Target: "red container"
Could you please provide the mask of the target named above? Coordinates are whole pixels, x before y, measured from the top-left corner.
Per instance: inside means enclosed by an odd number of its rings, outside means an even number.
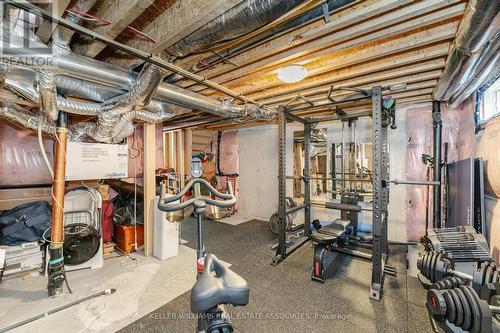
[[[135,244],[135,239],[136,229],[137,227],[137,249],[144,245],[144,229],[143,225],[129,226],[115,225],[114,230],[114,241],[119,249],[124,253],[128,254],[128,253],[136,251]]]
[[[103,242],[108,242],[112,241],[113,233],[113,228],[114,224],[113,222],[114,206],[112,202],[113,201],[103,201],[102,204],[102,226]]]

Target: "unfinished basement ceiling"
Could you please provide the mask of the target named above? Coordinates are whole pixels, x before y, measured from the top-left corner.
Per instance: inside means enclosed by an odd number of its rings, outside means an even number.
[[[331,85],[367,88],[376,85],[407,84],[407,89],[392,94],[399,105],[428,101],[444,69],[447,56],[466,6],[467,1],[441,0],[411,1],[404,0],[328,1],[330,15],[324,16],[320,0],[298,1],[247,0],[137,0],[115,1],[95,1],[88,11],[95,16],[112,22],[106,26],[88,22],[83,25],[135,48],[157,54],[179,66],[220,84],[272,108],[287,103],[299,93],[314,103],[316,108],[301,113],[327,114],[332,112],[326,96]],[[97,42],[74,34],[71,45],[74,52],[127,68],[141,65],[141,61]],[[222,31],[223,23],[229,23],[222,40],[214,43],[210,50],[203,50],[179,56],[166,51],[180,41],[197,40],[192,37],[214,22]],[[249,6],[275,7],[268,18],[271,22],[253,22],[252,15],[247,22],[239,22],[254,30],[241,33],[240,27],[230,20],[232,16],[241,14],[241,10]],[[285,84],[276,77],[277,69],[290,64],[301,64],[309,73],[307,78],[297,83]],[[199,111],[173,117],[165,124],[171,127],[202,123],[221,118]],[[224,98],[222,94],[190,80],[171,75],[166,79],[177,85],[213,98]],[[369,110],[369,105],[361,103],[345,106],[348,112]],[[71,7],[78,3],[93,3],[89,1],[60,1]],[[290,104],[299,107],[303,100]],[[247,126],[227,123],[222,126]],[[217,123],[204,126],[222,127]],[[225,13],[225,19],[219,18]]]

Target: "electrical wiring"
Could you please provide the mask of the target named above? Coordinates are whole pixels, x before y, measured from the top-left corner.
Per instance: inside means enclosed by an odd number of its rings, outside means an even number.
[[[52,178],[54,177],[52,166],[51,166],[47,156],[43,142],[42,133],[42,121],[41,118],[38,124],[38,141],[41,152],[46,166]]]

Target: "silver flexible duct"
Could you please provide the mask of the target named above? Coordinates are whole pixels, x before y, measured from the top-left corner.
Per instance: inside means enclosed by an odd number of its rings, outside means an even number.
[[[143,110],[141,110],[137,111],[135,115],[135,119],[145,122],[152,123],[160,123],[165,121],[173,117],[175,114],[171,112],[165,111],[165,109],[162,109],[155,112],[151,112]]]
[[[54,135],[56,131],[56,128],[54,124],[49,122],[41,117],[34,115],[27,111],[16,105],[4,104],[0,104],[0,116],[11,122],[37,132],[40,121],[42,122],[42,132],[47,134]]]
[[[476,64],[475,74],[471,76],[463,86],[454,94],[453,94],[448,102],[452,108],[456,108],[471,95],[480,88],[483,84],[500,75],[500,33],[496,36],[495,40],[488,44],[480,60]]]
[[[101,103],[118,96],[126,93],[126,90],[114,88],[92,83],[81,79],[74,78],[63,75],[57,75],[57,89],[59,94],[63,96],[71,96]]]
[[[205,50],[213,46],[217,43],[233,39],[242,36],[263,26],[273,21],[304,1],[300,0],[245,0],[207,24],[166,49],[166,52],[177,57],[183,57],[189,54]]]
[[[132,133],[134,129],[133,120],[137,120],[155,123],[172,117],[172,113],[164,110],[162,105],[155,102],[152,106],[152,110],[156,109],[156,113],[152,113],[146,109],[135,111],[148,105],[153,94],[164,76],[163,71],[155,65],[146,64],[137,79],[131,86],[129,91],[125,94],[112,99],[101,104],[92,103],[88,103],[88,109],[83,106],[84,112],[95,111],[98,118],[96,123],[82,123],[76,124],[72,130],[73,133],[71,139],[80,141],[83,137],[88,136],[99,142],[112,143],[117,143],[121,141]],[[82,107],[83,102],[78,105]]]
[[[498,26],[500,23],[500,1],[496,0],[471,0],[468,4],[463,18],[459,28],[443,74],[440,78],[433,92],[434,99],[441,101],[450,101],[451,97],[463,88],[467,81],[476,74],[477,64],[483,56],[489,42],[490,43],[498,32]]]
[[[57,54],[57,52],[53,55],[36,54],[35,48],[45,48],[44,44],[38,43],[31,41],[33,48],[29,49],[22,49],[24,41],[22,37],[12,35],[7,37],[4,33],[4,39],[2,47],[5,52],[1,53],[0,56],[8,61],[21,61],[31,57],[44,62],[45,66],[55,69],[59,75],[83,80],[113,88],[123,89],[124,87],[128,87],[138,78],[136,73],[113,65],[70,53]],[[203,111],[224,117],[228,116],[227,111],[219,101],[171,84],[164,83],[162,82],[153,94],[154,98],[179,106]],[[23,50],[21,54],[19,50]]]
[[[42,69],[39,73],[39,88],[40,102],[41,108],[45,116],[49,121],[53,122],[57,120],[59,111],[58,109],[55,73],[54,71]]]

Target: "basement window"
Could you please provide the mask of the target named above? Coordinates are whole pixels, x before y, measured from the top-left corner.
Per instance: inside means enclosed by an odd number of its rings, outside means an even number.
[[[478,125],[483,124],[489,120],[496,118],[500,115],[500,80],[499,76],[497,76],[480,89],[478,90],[477,97],[477,119]]]

